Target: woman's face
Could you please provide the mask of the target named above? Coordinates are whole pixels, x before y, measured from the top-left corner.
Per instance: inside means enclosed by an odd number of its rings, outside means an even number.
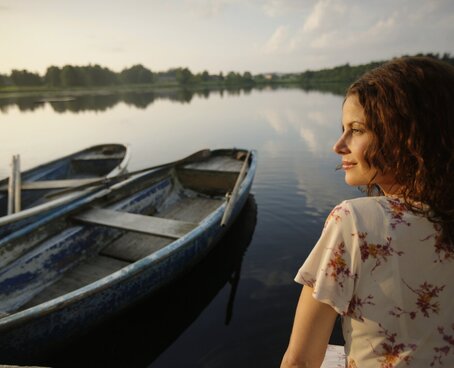
[[[392,194],[397,190],[393,176],[389,174],[385,175],[367,164],[365,160],[365,153],[372,140],[372,132],[366,128],[364,110],[359,101],[357,95],[351,95],[346,98],[343,106],[342,121],[342,128],[343,132],[341,136],[335,144],[333,150],[342,157],[342,167],[345,172],[345,180],[347,184],[353,186],[366,185],[370,183],[379,185],[385,194]]]

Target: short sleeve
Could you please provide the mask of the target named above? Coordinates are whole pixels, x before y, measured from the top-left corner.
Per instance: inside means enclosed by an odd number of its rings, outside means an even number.
[[[313,298],[330,305],[340,314],[347,313],[350,302],[354,294],[355,286],[358,276],[357,243],[357,237],[352,236],[356,233],[356,228],[353,219],[352,209],[346,200],[333,209],[327,218],[321,236],[310,254],[296,275],[295,280],[297,282],[314,288]]]

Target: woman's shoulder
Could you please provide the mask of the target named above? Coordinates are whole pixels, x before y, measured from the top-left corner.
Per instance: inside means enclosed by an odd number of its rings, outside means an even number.
[[[362,197],[347,199],[338,204],[335,208],[342,207],[347,208],[356,212],[369,211],[376,209],[388,208],[401,202],[397,200],[389,197],[382,196],[377,197]]]
[[[383,207],[381,204],[381,200],[376,197],[359,197],[361,198],[347,199],[338,204],[332,209],[325,222],[325,229],[329,223],[342,224],[343,227],[356,227],[355,224],[365,218],[378,217],[383,218]]]
[[[345,200],[340,205],[349,215],[358,228],[372,229],[376,229],[385,227],[389,227],[393,230],[397,228],[407,228],[411,223],[416,222],[420,225],[426,225],[426,219],[413,213],[407,206],[403,200],[397,197],[383,196],[377,196],[375,197],[363,197]]]
[[[347,199],[341,202],[338,206],[349,207],[354,210],[359,210],[388,209],[398,208],[402,210],[407,209],[403,201],[396,197],[380,196],[375,196],[373,197],[360,197],[351,199]]]
[[[374,197],[362,197],[345,200],[334,208],[342,208],[352,216],[355,221],[365,221],[368,223],[375,223],[377,222],[382,223],[391,217],[395,217],[397,216],[401,217],[407,214],[408,210],[404,202],[397,198],[385,196],[378,196]]]

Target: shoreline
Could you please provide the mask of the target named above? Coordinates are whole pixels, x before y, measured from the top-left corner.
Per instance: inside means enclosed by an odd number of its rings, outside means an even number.
[[[110,95],[126,93],[133,93],[166,92],[187,91],[191,92],[220,91],[259,90],[267,89],[294,88],[324,92],[330,92],[334,94],[342,95],[347,84],[328,82],[316,84],[303,84],[293,81],[268,81],[250,84],[228,84],[215,82],[184,85],[173,82],[147,84],[127,85],[96,86],[90,87],[85,86],[68,88],[64,87],[31,86],[23,87],[12,86],[0,87],[0,99],[28,97],[41,97],[44,99],[63,99],[89,95]]]
[[[61,96],[95,95],[120,93],[139,92],[166,91],[173,90],[188,90],[192,91],[228,89],[243,89],[264,88],[267,86],[287,86],[290,84],[297,86],[299,84],[293,83],[265,83],[243,84],[207,83],[183,85],[173,82],[168,82],[164,83],[140,84],[97,86],[90,87],[84,86],[67,88],[63,87],[31,86],[25,86],[21,87],[13,86],[0,87],[0,98],[30,96]]]

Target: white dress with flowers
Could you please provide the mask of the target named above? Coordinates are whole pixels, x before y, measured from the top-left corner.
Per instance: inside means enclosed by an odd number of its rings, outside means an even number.
[[[454,252],[441,242],[438,227],[425,218],[409,212],[398,198],[382,197],[361,198],[345,201],[333,209],[326,221],[321,237],[295,278],[297,282],[313,287],[315,299],[332,306],[343,318],[343,332],[346,343],[345,347],[349,367],[368,368],[415,367],[454,367]]]

